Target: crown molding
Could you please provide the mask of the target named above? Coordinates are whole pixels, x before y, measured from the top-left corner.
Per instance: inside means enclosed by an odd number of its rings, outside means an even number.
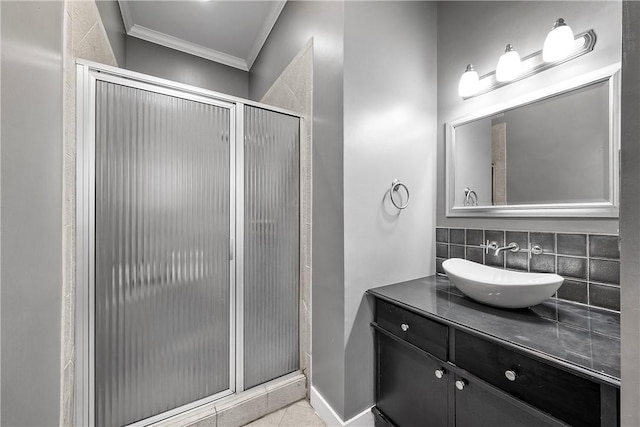
[[[255,42],[247,55],[246,62],[249,70],[251,68],[268,37],[283,9],[287,0],[282,0],[274,3],[270,13],[263,26]]]
[[[275,2],[256,39],[248,54],[246,59],[230,55],[213,49],[153,30],[135,23],[129,0],[118,0],[123,21],[126,32],[129,36],[139,38],[160,45],[216,62],[245,71],[249,71],[262,48],[281,13],[286,3],[286,0],[280,0]]]
[[[216,62],[245,71],[249,70],[247,62],[243,59],[193,43],[187,42],[182,39],[178,38],[135,24],[128,32],[128,35],[135,37],[157,44]]]
[[[118,0],[118,2],[125,29],[128,35],[130,30],[134,25],[133,17],[130,6],[128,1],[122,0]]]

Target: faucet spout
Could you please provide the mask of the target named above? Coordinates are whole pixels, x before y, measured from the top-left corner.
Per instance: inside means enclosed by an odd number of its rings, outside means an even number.
[[[502,251],[509,250],[512,252],[518,252],[520,249],[519,245],[515,242],[510,242],[507,246],[495,248],[494,256],[498,256]]]

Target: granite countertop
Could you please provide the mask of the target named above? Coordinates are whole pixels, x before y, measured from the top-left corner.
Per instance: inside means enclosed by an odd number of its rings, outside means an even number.
[[[515,310],[495,308],[477,303],[464,295],[445,277],[430,276],[401,283],[370,289],[368,293],[385,300],[396,303],[425,316],[467,331],[496,340],[562,367],[611,385],[620,387],[620,317],[618,313],[554,299],[550,299],[534,307]]]

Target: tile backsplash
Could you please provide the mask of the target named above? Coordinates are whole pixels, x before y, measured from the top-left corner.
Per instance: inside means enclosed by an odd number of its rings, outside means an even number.
[[[495,230],[450,228],[436,228],[436,268],[438,274],[445,274],[441,264],[447,258],[463,258],[480,263],[510,270],[557,273],[566,279],[554,297],[588,305],[618,311],[620,310],[620,258],[617,235]],[[488,241],[496,241],[501,247],[515,241],[522,249],[539,245],[543,252],[530,258],[527,253],[503,251],[496,257],[491,249],[488,253],[481,246]]]

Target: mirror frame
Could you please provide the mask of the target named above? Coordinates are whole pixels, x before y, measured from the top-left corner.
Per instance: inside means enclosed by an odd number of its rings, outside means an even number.
[[[578,76],[562,82],[486,108],[447,123],[445,131],[445,173],[446,217],[588,217],[615,218],[619,217],[619,210],[620,116],[620,62],[610,66]],[[490,206],[455,206],[455,174],[456,168],[454,155],[456,146],[456,128],[467,123],[562,94],[603,81],[609,81],[609,200],[605,202],[534,204]]]

